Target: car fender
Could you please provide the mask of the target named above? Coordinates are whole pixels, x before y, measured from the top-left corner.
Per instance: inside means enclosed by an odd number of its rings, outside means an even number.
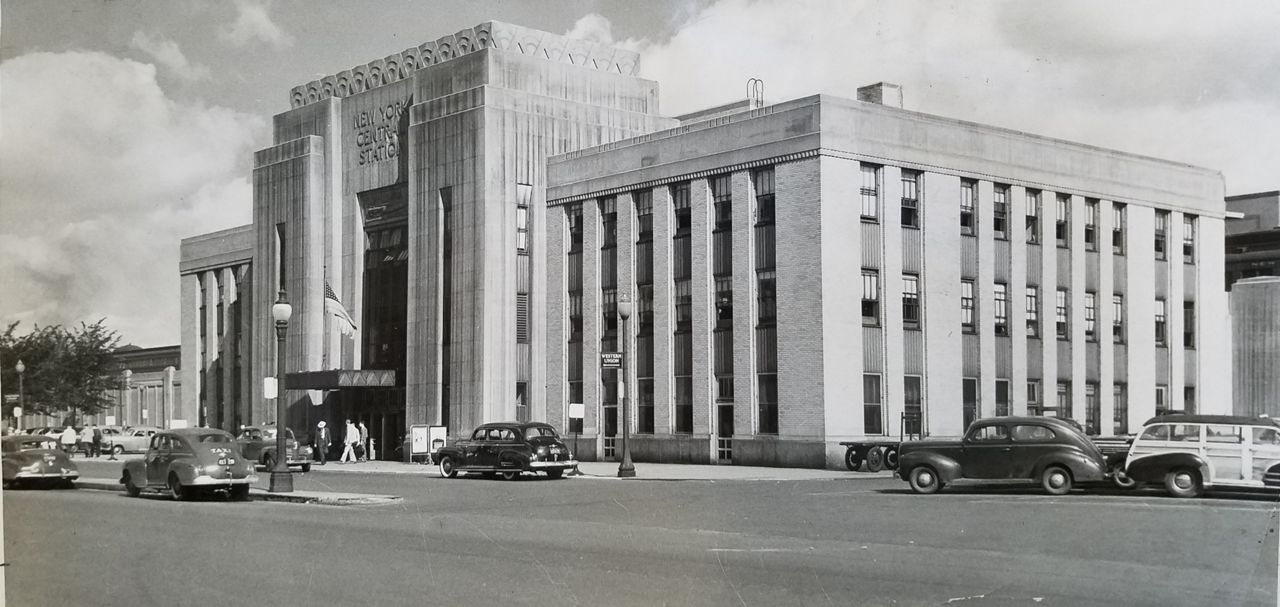
[[[1139,482],[1159,482],[1163,480],[1167,472],[1175,468],[1188,467],[1199,471],[1203,484],[1208,485],[1211,478],[1209,465],[1207,461],[1196,453],[1180,452],[1162,453],[1139,457],[1128,462],[1125,472],[1128,477]]]
[[[123,468],[123,472],[126,472],[134,481],[135,486],[142,487],[147,484],[147,478],[145,468],[145,460],[134,459],[125,462]],[[124,485],[124,474],[122,473],[120,482]]]
[[[529,466],[529,455],[520,451],[512,449],[507,449],[499,452],[498,463],[498,468],[504,468],[527,469]],[[515,465],[508,465],[509,461]]]
[[[461,465],[465,460],[462,449],[461,450],[458,446],[451,445],[438,448],[434,456],[434,460],[438,462],[440,458],[447,456],[452,457],[456,460],[455,465]]]
[[[1067,453],[1056,453],[1044,456],[1039,459],[1033,469],[1033,478],[1040,478],[1046,468],[1055,465],[1066,467],[1071,473],[1073,480],[1077,482],[1105,481],[1107,471],[1093,459],[1081,453],[1069,452]]]
[[[899,475],[905,481],[910,470],[921,465],[928,465],[936,471],[941,481],[945,483],[959,478],[963,478],[960,465],[952,458],[925,451],[915,451],[899,455]]]
[[[7,459],[2,462],[2,474],[3,480],[7,481],[16,478],[19,467],[18,462]]]
[[[179,461],[170,464],[168,474],[165,475],[166,482],[170,474],[177,474],[180,484],[187,485],[194,483],[195,479],[198,475],[193,464],[186,462]]]

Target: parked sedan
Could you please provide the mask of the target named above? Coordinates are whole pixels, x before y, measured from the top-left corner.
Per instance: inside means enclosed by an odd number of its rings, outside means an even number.
[[[146,452],[153,436],[163,429],[152,426],[135,426],[126,428],[119,434],[112,437],[111,453],[117,454]]]
[[[251,484],[257,481],[252,462],[242,457],[232,435],[220,429],[204,428],[188,428],[159,431],[155,433],[144,458],[132,459],[125,462],[121,480],[128,494],[135,497],[145,490],[166,490],[176,499],[181,500],[193,498],[197,492],[228,491],[234,500],[247,500]]]
[[[488,474],[501,474],[504,479],[514,480],[523,472],[544,472],[552,479],[558,478],[577,465],[572,453],[561,440],[553,427],[544,423],[527,423],[505,422],[484,424],[475,429],[469,440],[464,440],[455,445],[441,446],[436,456],[442,477],[453,478],[460,472],[478,472]]]
[[[73,488],[73,480],[79,477],[78,469],[71,461],[68,454],[60,450],[56,439],[41,436],[25,435],[5,436],[0,443],[0,452],[2,452],[2,476],[4,485],[14,487],[39,484],[52,485],[59,484]]]
[[[244,457],[263,466],[269,471],[275,467],[277,446],[277,431],[274,425],[267,426],[245,426],[236,440]],[[286,428],[286,445],[287,465],[291,467],[298,466],[304,472],[310,472],[312,458],[312,447],[298,444],[291,429]]]
[[[961,440],[926,440],[903,442],[900,447],[899,474],[919,494],[934,493],[956,479],[1002,480],[1025,479],[1038,481],[1046,492],[1057,496],[1069,492],[1074,483],[1100,481],[1106,479],[1108,468],[1106,459],[1097,447],[1079,430],[1062,420],[1046,417],[1001,417],[976,421]]]

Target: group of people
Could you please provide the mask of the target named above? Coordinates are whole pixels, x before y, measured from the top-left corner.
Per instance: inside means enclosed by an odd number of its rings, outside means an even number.
[[[338,463],[352,463],[368,461],[369,449],[369,435],[368,430],[362,420],[355,424],[350,419],[346,419],[343,440],[344,449]],[[316,430],[313,436],[313,447],[316,459],[319,465],[325,465],[329,450],[332,444],[332,435],[324,420],[318,422]]]
[[[86,426],[78,433],[71,425],[67,425],[63,431],[58,434],[59,447],[69,455],[74,453],[81,452],[87,457],[100,457],[102,450],[103,434],[98,426]]]

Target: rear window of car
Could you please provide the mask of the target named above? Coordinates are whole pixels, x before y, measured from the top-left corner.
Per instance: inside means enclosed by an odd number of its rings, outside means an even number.
[[[1046,427],[1035,425],[1015,425],[1012,429],[1012,436],[1014,441],[1027,442],[1037,442],[1048,441],[1056,438],[1056,433],[1051,429]]]
[[[1243,444],[1243,436],[1241,427],[1233,425],[1215,425],[1211,424],[1206,426],[1206,442],[1212,443]]]
[[[529,438],[540,437],[546,437],[557,438],[558,436],[554,429],[547,427],[530,427],[525,429],[526,436]]]
[[[1270,428],[1253,428],[1253,443],[1256,445],[1280,445],[1280,431]]]
[[[1006,427],[1002,425],[992,425],[978,428],[973,432],[972,439],[977,442],[988,442],[1003,441],[1008,439],[1008,431]]]
[[[228,443],[232,441],[229,436],[222,434],[207,434],[199,437],[198,442],[203,443]]]
[[[1170,428],[1168,425],[1160,424],[1147,427],[1142,433],[1139,438],[1139,440],[1165,441],[1169,440],[1169,432]]]

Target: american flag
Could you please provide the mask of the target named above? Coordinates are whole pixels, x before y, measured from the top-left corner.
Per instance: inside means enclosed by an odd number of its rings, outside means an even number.
[[[325,283],[325,298],[324,300],[326,313],[332,314],[343,321],[342,332],[345,334],[355,331],[357,327],[347,310],[338,298],[327,281]]]

